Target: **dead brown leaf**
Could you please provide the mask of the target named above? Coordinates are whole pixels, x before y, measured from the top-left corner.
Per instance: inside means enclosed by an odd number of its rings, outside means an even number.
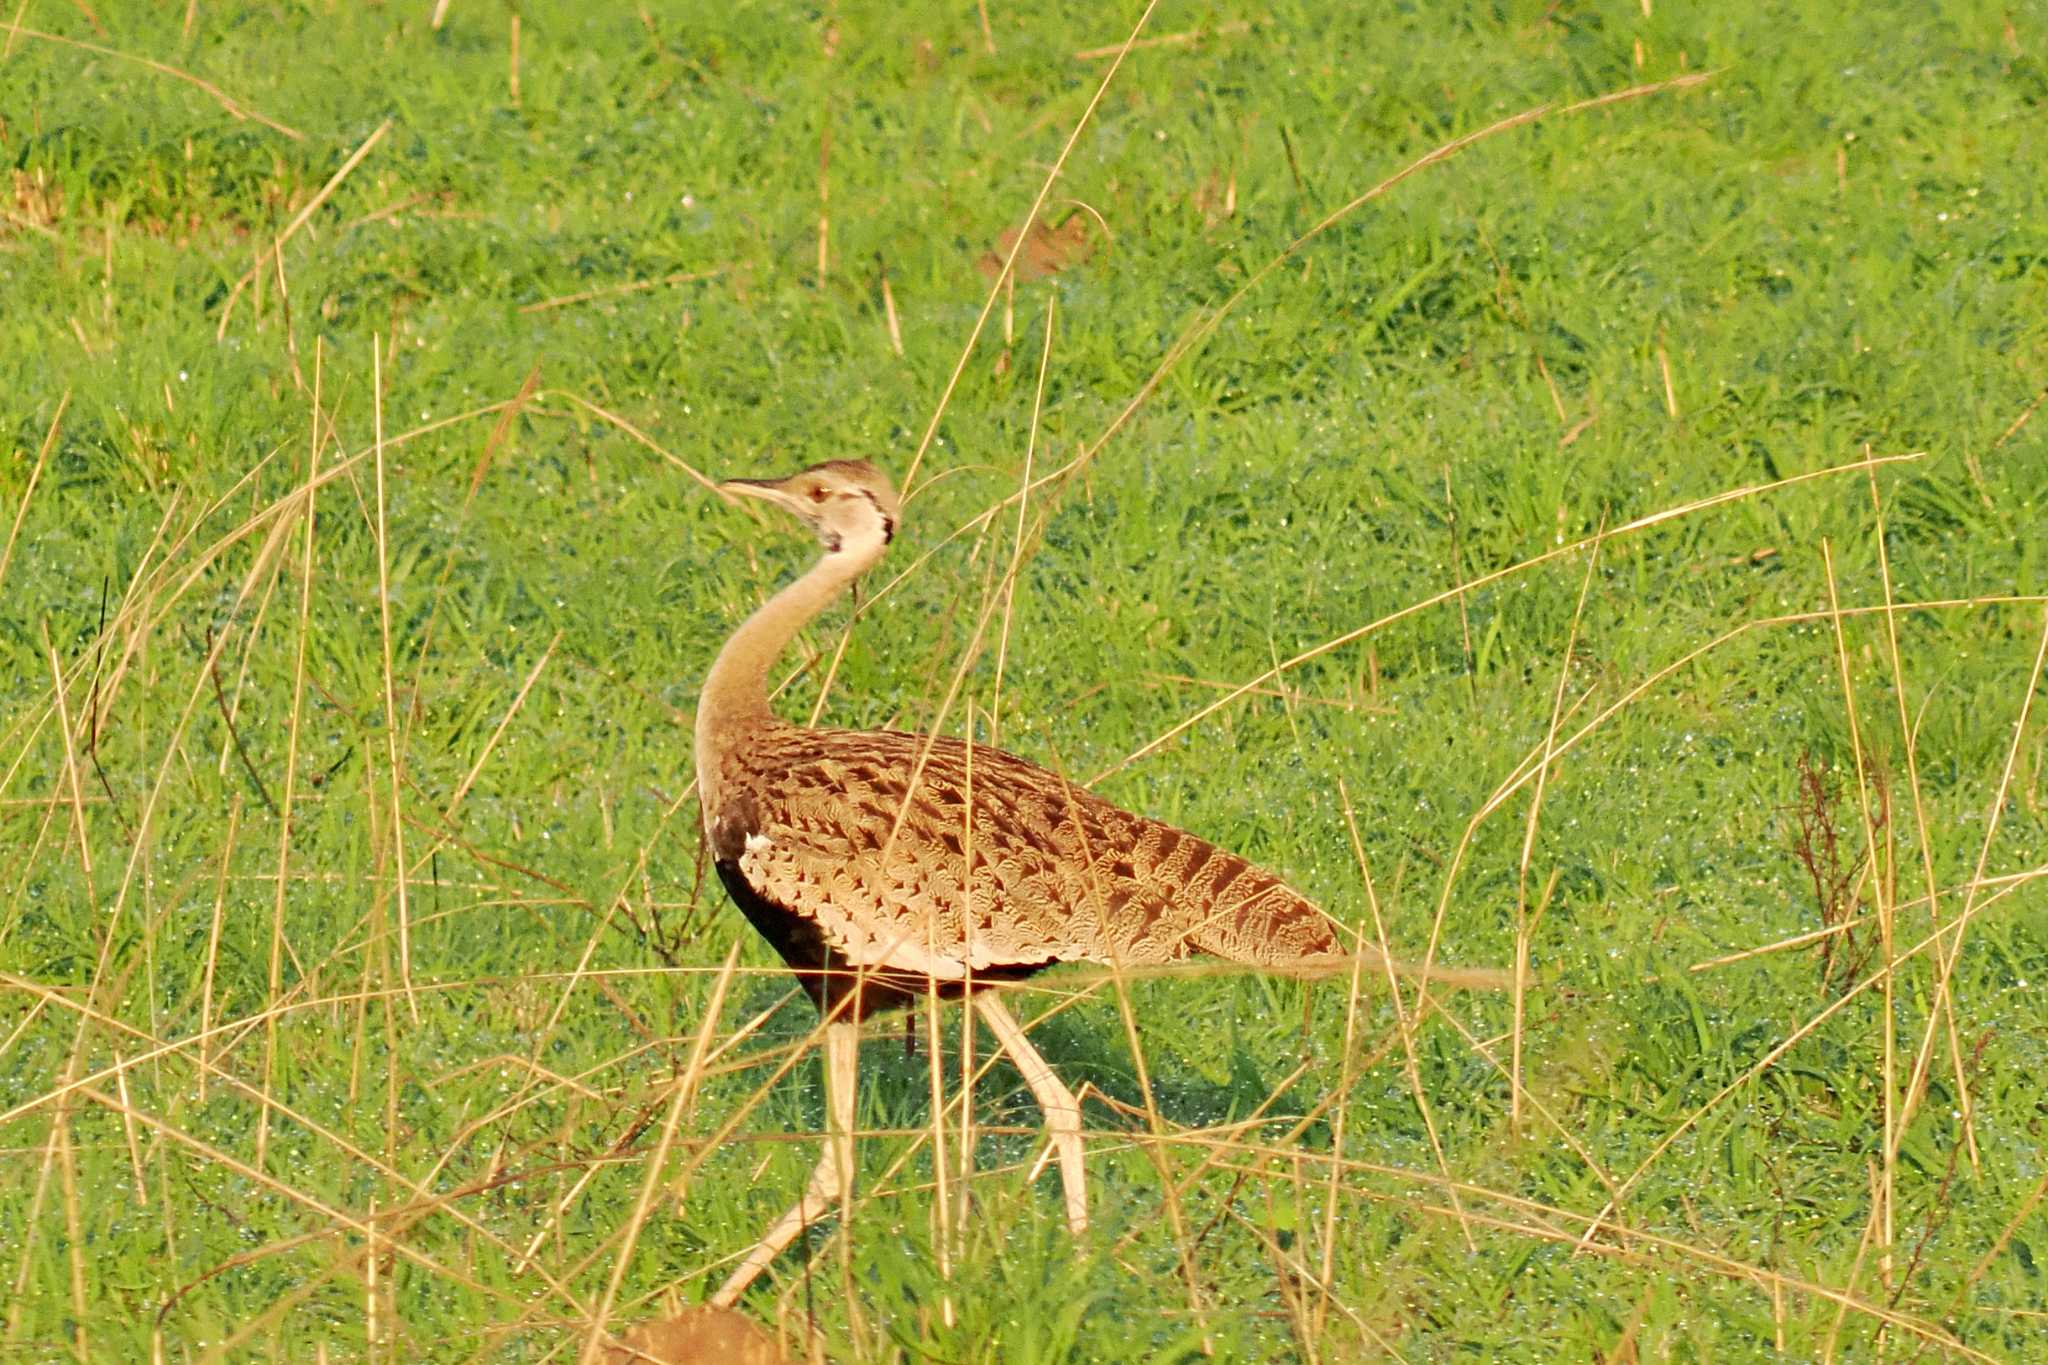
[[[64,195],[61,187],[49,184],[41,169],[32,176],[19,170],[12,172],[14,213],[27,225],[37,228],[53,227],[64,216]]]
[[[1226,174],[1220,170],[1212,170],[1191,195],[1191,205],[1203,216],[1205,228],[1212,229],[1224,220],[1234,216],[1236,207],[1237,181],[1235,170]]]
[[[736,1311],[701,1305],[673,1317],[642,1322],[626,1332],[620,1344],[609,1347],[604,1357],[605,1365],[697,1365],[701,1362],[713,1362],[717,1365],[794,1365],[780,1350],[773,1336],[755,1321]]]
[[[1085,213],[1071,213],[1057,228],[1042,222],[1035,222],[1016,259],[1015,274],[1020,282],[1035,280],[1063,272],[1088,260],[1096,251],[1095,237]],[[996,249],[983,254],[976,264],[984,277],[992,281],[1000,275],[1005,261],[1017,244],[1020,232],[1014,227],[1003,232]]]

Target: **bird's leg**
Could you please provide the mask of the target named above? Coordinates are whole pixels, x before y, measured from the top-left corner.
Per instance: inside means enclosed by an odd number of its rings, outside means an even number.
[[[1079,1102],[1025,1036],[1024,1031],[993,991],[985,990],[973,996],[973,1003],[1019,1070],[1041,1108],[1060,1167],[1069,1230],[1078,1237],[1087,1227],[1087,1205]]]
[[[852,1135],[855,1103],[858,1025],[848,1017],[826,1023],[824,1064],[829,1122],[823,1152],[802,1198],[771,1227],[710,1300],[715,1307],[731,1307],[750,1284],[810,1224],[850,1197],[854,1175]]]

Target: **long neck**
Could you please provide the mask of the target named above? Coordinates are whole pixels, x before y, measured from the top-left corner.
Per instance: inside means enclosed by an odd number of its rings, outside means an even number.
[[[880,558],[886,542],[878,535],[871,544],[850,544],[822,556],[808,572],[763,604],[727,640],[708,673],[699,700],[695,725],[696,757],[701,797],[708,817],[718,802],[718,773],[724,754],[748,733],[774,720],[767,693],[767,672],[795,635]]]

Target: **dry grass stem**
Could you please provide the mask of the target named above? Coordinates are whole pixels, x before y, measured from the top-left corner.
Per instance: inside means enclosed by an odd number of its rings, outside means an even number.
[[[1931,923],[1938,925],[1941,919],[1940,891],[1933,859],[1934,844],[1918,768],[1918,732],[1907,711],[1908,684],[1898,637],[1898,624],[1882,499],[1874,470],[1867,474],[1875,532],[1874,538],[1884,604],[1883,623],[1901,743],[1919,847],[1924,898]],[[1939,1009],[1948,1041],[1954,1086],[1962,1119],[1962,1138],[1974,1172],[1981,1172],[1972,1103],[1952,996],[1943,995]],[[1890,1132],[1888,1159],[1896,1163],[1897,1149],[1918,1102],[1918,1092],[1908,1089]],[[1887,918],[1885,951],[1890,954],[1892,926]]]
[[[388,830],[398,918],[399,975],[412,1021],[418,1022],[418,1006],[412,994],[412,952],[409,891],[404,841],[403,786],[396,680],[391,624],[385,445],[383,427],[382,347],[373,340],[372,350],[375,499],[374,531],[377,557],[379,625],[385,729],[385,755],[389,797]],[[309,475],[307,486],[309,515],[316,478]],[[310,592],[310,569],[306,580]],[[280,897],[283,878],[280,872]]]
[[[1531,557],[1420,600],[1303,651],[1239,685],[1231,694],[1202,707],[1108,768],[1090,777],[1084,785],[1092,786],[1138,762],[1238,698],[1319,657],[1380,632],[1391,625],[1444,602],[1526,572],[1538,566],[1580,552],[1599,539],[1612,540],[1711,509],[1817,479],[1923,458],[1924,451],[1905,454],[1878,456],[1755,485],[1749,485],[1665,509]]]
[[[1186,31],[1140,39],[1133,42],[1088,48],[1073,53],[1073,59],[1079,61],[1091,61],[1117,57],[1129,51],[1146,50],[1165,47],[1193,46],[1217,37],[1242,35],[1251,31],[1250,21],[1231,21],[1210,28]]]
[[[1896,1148],[1896,1017],[1893,928],[1888,868],[1881,863],[1877,819],[1871,803],[1872,776],[1867,770],[1860,719],[1841,612],[1831,543],[1823,538],[1821,551],[1836,649],[1835,653],[1854,765],[1859,811],[1879,931],[1882,958],[1880,1076],[1883,1163],[1874,1174],[1872,1222],[1876,1229],[1881,1278],[1887,1287],[1890,1283],[1891,1257],[1895,1234]],[[1854,1271],[1848,1287],[1854,1289]]]
[[[104,45],[32,29],[20,24],[18,14],[9,26],[8,51],[17,38],[25,37],[82,50],[136,65],[190,85],[206,94],[234,119],[258,123],[295,141],[304,141],[304,134],[247,106],[211,83],[173,66]]]
[[[261,280],[268,256],[281,254],[285,245],[318,211],[383,138],[392,125],[388,117],[352,153],[313,197],[294,216],[231,289],[223,306],[216,333],[216,340],[224,340],[236,303],[245,288]]]
[[[1131,50],[1151,18],[1159,0],[1148,0],[1122,46],[1104,74],[1047,173],[1023,221],[1026,228],[1011,247],[973,325],[909,463],[899,481],[899,488],[906,501],[915,487],[917,470],[936,435],[941,421],[1004,286],[1029,235],[1028,227],[1035,222],[1068,160]]]
[[[626,1276],[641,1229],[662,1187],[662,1174],[681,1125],[691,1111],[703,1078],[705,1063],[723,1011],[725,997],[737,967],[740,948],[737,940],[729,951],[714,985],[682,1075],[673,1083],[674,1094],[653,1153],[646,1159],[640,1193],[632,1214],[621,1235],[609,1282],[596,1306],[580,1359],[587,1364],[595,1361],[607,1332],[608,1318]]]
[[[1991,1139],[2024,1101],[2004,999],[2035,976],[2048,594],[1949,595],[2029,579],[2024,527],[2040,348],[2022,325],[1989,390],[1904,410],[1910,364],[1841,410],[1809,347],[1736,356],[1719,322],[1626,297],[1590,331],[1566,294],[1651,238],[1531,235],[1529,205],[1610,202],[1588,168],[1651,130],[1707,160],[1755,148],[1649,98],[1701,88],[1667,15],[1612,34],[1610,69],[1676,77],[1526,109],[1406,71],[1355,96],[1429,107],[1373,153],[1211,78],[1288,59],[1305,34],[1255,15],[1155,34],[1156,0],[1106,47],[1012,6],[857,31],[829,4],[771,69],[737,47],[709,59],[645,12],[602,66],[645,122],[718,114],[736,141],[683,181],[522,99],[526,55],[551,99],[576,55],[524,44],[532,8],[455,16],[447,0],[385,58],[422,66],[527,138],[498,181],[468,173],[424,84],[400,114],[344,103],[340,141],[310,142],[204,79],[253,40],[184,3],[143,26],[193,71],[117,50],[89,5],[42,33],[20,0],[0,43],[45,94],[0,200],[0,256],[52,299],[4,459],[0,588],[17,600],[18,683],[0,738],[0,1063],[29,1078],[2,1104],[17,1262],[0,1278],[0,1344],[72,1359],[230,1360],[288,1341],[311,1359],[654,1360],[701,1328],[779,1359],[972,1355],[978,1339],[1080,1357],[1156,1348],[1337,1361],[1554,1332],[1559,1351],[1652,1359],[1706,1322],[1780,1354],[1991,1360],[2043,1317],[2020,1272],[2048,1183]],[[848,1050],[724,902],[681,740],[718,619],[787,569],[706,499],[725,452],[883,443],[913,517],[891,572],[783,660],[781,709],[965,743],[960,923],[976,924],[989,746],[1082,754],[1104,796],[1206,833],[1321,896],[1349,962],[1252,981],[1233,963],[1073,965],[1003,990],[1008,1026],[942,1000],[857,1036],[871,1086],[850,1118],[792,1073]],[[1699,249],[1742,279],[1740,231],[1842,234],[1893,208],[1900,154],[1873,135],[1782,166],[1772,201]],[[866,1169],[748,1295],[781,1342],[683,1307],[740,1264],[756,1208],[840,1136]],[[1063,1240],[1052,1181],[1075,1171],[1025,1054],[1078,1038],[1089,1233]],[[191,130],[96,165],[78,85],[185,110]],[[1972,448],[1846,458],[1849,416],[1876,430],[1974,430]],[[1829,262],[1791,246],[1756,292],[1836,308]],[[1849,353],[1899,359],[1906,311],[1867,307],[1841,328]],[[1992,217],[1973,190],[1922,232],[1979,261]],[[1467,224],[1445,236],[1365,208],[1431,168],[1417,221]],[[109,1273],[142,1260],[143,1322],[107,1313]],[[2009,303],[2010,279],[1963,274],[1956,316]],[[452,291],[452,263],[504,246],[503,280]],[[1451,394],[1406,414],[1344,382],[1364,371],[1391,392]],[[1568,36],[1555,14],[1493,35],[1517,50]],[[1356,872],[1307,834],[1336,804]],[[263,99],[326,109],[290,63]],[[1034,102],[1013,85],[1027,61],[1066,83]],[[949,316],[958,354],[906,356]],[[576,156],[640,201],[561,176]],[[1193,123],[1166,95],[1192,79],[1209,94]],[[300,27],[372,42],[339,10]],[[927,748],[890,839],[907,839]],[[1809,443],[1772,444],[1794,410]]]
[[[1558,670],[1558,675],[1529,807],[1517,869],[1516,946],[1513,987],[1512,1015],[1510,1123],[1518,1127],[1521,1123],[1523,1034],[1529,970],[1530,942],[1534,926],[1530,905],[1528,879],[1550,769],[1555,756],[1558,731],[1564,717],[1564,703],[1586,602],[1598,566],[1602,534],[1597,530],[1587,554],[1587,563]]]
[[[0,588],[4,586],[22,526],[62,424],[62,420],[71,400],[71,394],[68,389],[59,401],[46,430],[28,479],[15,512],[4,548],[0,548]]]

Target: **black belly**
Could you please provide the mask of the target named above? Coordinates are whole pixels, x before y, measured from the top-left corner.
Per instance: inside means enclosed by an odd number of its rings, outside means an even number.
[[[955,980],[936,981],[920,973],[855,967],[829,945],[816,923],[761,895],[748,883],[736,863],[718,859],[715,869],[732,899],[753,926],[783,958],[821,1013],[833,1017],[859,1019],[878,1012],[911,1006],[935,993],[942,1000],[956,999],[974,987],[1020,980],[1054,964],[1050,961],[993,965],[976,972],[972,984]]]

